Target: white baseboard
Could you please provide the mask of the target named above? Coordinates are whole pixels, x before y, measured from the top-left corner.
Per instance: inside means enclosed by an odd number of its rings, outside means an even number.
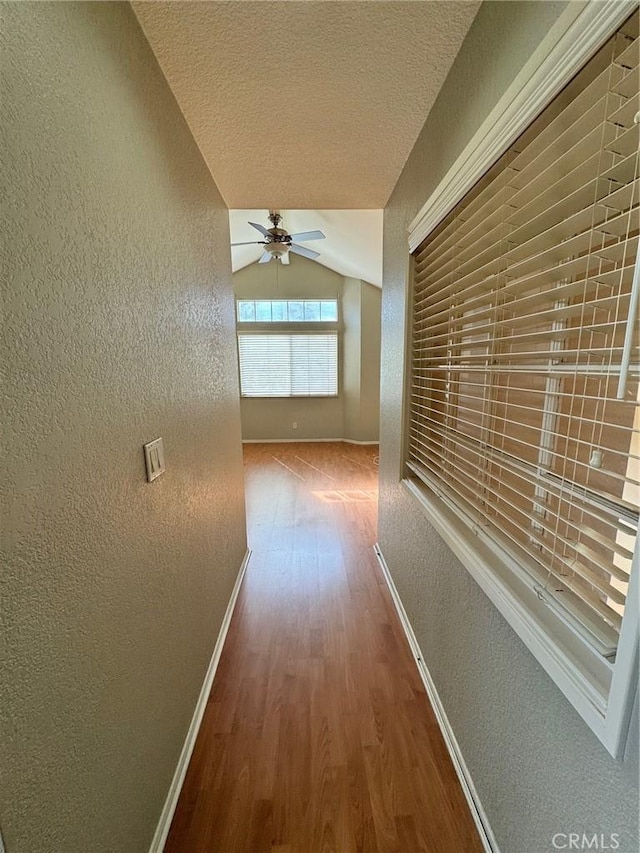
[[[252,552],[247,550],[236,579],[209,665],[172,781],[151,845],[149,853],[162,853],[167,837],[202,720],[227,634],[244,575]]]
[[[340,443],[344,440],[340,438],[282,438],[278,439],[243,439],[242,444],[252,444],[275,443],[279,444],[284,443]]]
[[[434,682],[425,663],[421,650],[379,545],[375,544],[374,549],[404,631],[415,659],[417,667],[438,722],[441,731],[482,842],[487,853],[500,853],[497,843],[465,762],[458,743],[439,696]]]
[[[359,441],[342,438],[284,438],[280,439],[243,439],[242,444],[285,443],[345,443],[357,445],[378,445],[380,441]]]

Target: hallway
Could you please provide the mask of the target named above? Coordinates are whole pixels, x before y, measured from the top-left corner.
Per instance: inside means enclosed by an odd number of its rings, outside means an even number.
[[[244,452],[249,545],[252,554],[165,850],[169,853],[356,853],[419,853],[472,853],[483,850],[375,557],[377,498],[376,447],[312,443],[247,445]]]

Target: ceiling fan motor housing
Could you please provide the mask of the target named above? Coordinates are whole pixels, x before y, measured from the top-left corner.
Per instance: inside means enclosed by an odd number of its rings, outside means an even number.
[[[267,237],[267,241],[275,243],[281,243],[290,242],[291,240],[289,233],[285,230],[277,227],[275,227],[268,230],[270,237]]]
[[[291,242],[291,238],[287,231],[277,227],[269,229],[264,248],[272,257],[279,259],[288,254]]]

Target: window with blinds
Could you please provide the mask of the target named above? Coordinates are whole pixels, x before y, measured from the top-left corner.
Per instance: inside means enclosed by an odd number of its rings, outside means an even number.
[[[638,522],[640,451],[637,254],[639,225],[638,14],[620,29],[414,253],[408,460],[410,474],[441,497],[474,530],[487,536],[518,561],[541,598],[603,655],[614,656],[624,611]]]
[[[338,392],[338,336],[336,331],[324,334],[292,334],[288,333],[238,334],[241,395],[245,397],[299,397],[336,396]]]

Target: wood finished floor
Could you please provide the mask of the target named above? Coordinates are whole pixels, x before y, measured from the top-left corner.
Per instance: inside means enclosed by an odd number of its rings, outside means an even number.
[[[252,554],[164,853],[478,853],[483,849],[373,552],[376,539],[377,473],[373,460],[378,449],[337,444],[246,445],[245,466],[249,538]]]

